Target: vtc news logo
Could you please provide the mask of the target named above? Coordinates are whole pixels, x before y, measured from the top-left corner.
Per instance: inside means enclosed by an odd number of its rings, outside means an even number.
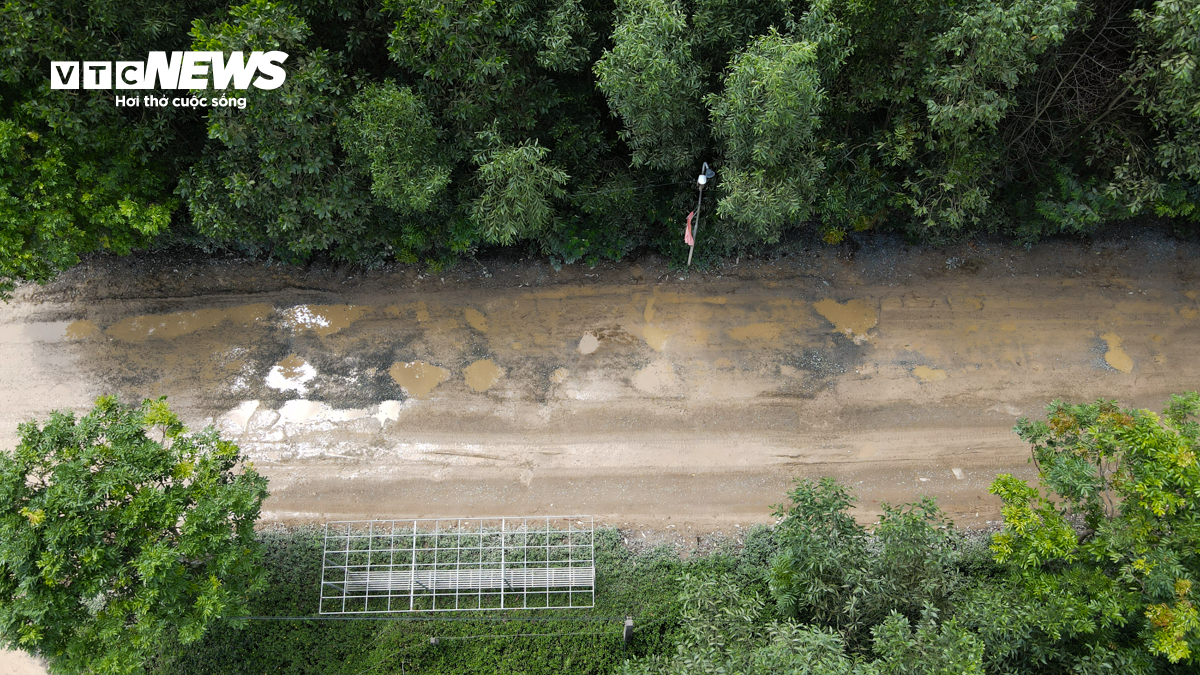
[[[187,52],[175,51],[168,57],[166,52],[149,52],[147,61],[51,61],[51,89],[79,89],[82,80],[82,89],[130,89],[161,89],[196,90],[209,88],[209,72],[211,67],[212,89],[227,89],[232,81],[233,88],[244,90],[251,86],[266,90],[276,89],[286,80],[286,73],[281,65],[289,56],[282,51],[251,52],[248,61],[240,50],[232,52],[226,60],[222,52],[208,51]]]

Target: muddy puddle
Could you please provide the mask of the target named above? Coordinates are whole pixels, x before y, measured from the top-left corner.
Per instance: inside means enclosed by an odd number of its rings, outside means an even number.
[[[1133,370],[1133,361],[1127,353],[1122,347],[1123,341],[1117,334],[1109,332],[1101,335],[1101,339],[1103,339],[1107,345],[1107,349],[1104,356],[1105,362],[1115,370],[1125,373],[1131,373]]]
[[[432,392],[436,387],[447,379],[450,374],[448,370],[425,362],[416,361],[405,363],[396,363],[389,370],[389,374],[407,395],[418,398],[423,398]]]
[[[11,324],[0,326],[0,343],[26,344],[31,343],[54,343],[69,339],[76,339],[71,330],[72,323],[63,321],[59,322],[44,322]]]
[[[505,372],[490,359],[483,359],[474,362],[463,370],[463,377],[468,387],[476,392],[484,392],[496,385]]]
[[[144,342],[148,340],[172,340],[196,332],[215,328],[219,326],[237,330],[264,320],[272,313],[272,306],[264,304],[253,304],[219,309],[202,309],[190,311],[128,317],[108,327],[104,332],[115,339],[125,342]]]
[[[302,396],[307,393],[307,383],[314,379],[318,373],[314,367],[296,354],[291,354],[276,365],[272,367],[267,376],[266,381],[267,386],[280,391],[293,391]]]
[[[301,305],[282,311],[285,324],[295,330],[308,331],[321,336],[331,335],[348,327],[361,318],[372,309],[371,307],[348,305]]]
[[[875,308],[866,301],[861,299],[852,299],[840,304],[835,300],[827,298],[813,304],[814,309],[834,326],[835,330],[846,335],[856,342],[860,343],[868,337],[868,332],[876,326],[878,320]]]

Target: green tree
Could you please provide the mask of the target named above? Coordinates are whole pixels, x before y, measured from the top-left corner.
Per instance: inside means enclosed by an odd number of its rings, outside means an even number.
[[[626,124],[622,135],[633,151],[631,160],[633,165],[674,172],[693,168],[705,143],[705,131],[702,104],[702,70],[692,55],[686,15],[677,0],[651,0],[644,2],[619,0],[617,10],[619,19],[613,34],[613,48],[605,51],[594,67],[598,87],[606,94],[611,110]]]
[[[874,532],[874,550],[865,529],[847,512],[854,500],[847,490],[828,477],[817,483],[800,479],[789,494],[790,504],[779,508],[775,514],[783,518],[774,532],[780,548],[771,564],[770,591],[784,615],[840,629],[854,648],[862,646],[871,627],[883,621],[893,611],[918,619],[927,606],[945,608],[960,582],[954,567],[954,552],[951,526],[931,498],[899,507],[883,504],[883,514]]]
[[[928,606],[922,613],[920,622],[914,631],[906,617],[892,612],[873,630],[875,661],[849,654],[843,635],[827,627],[798,624],[790,620],[772,620],[762,598],[739,590],[731,575],[686,574],[680,579],[681,637],[676,641],[674,653],[626,662],[622,671],[628,675],[682,675],[694,673],[802,673],[809,675],[966,675],[982,673],[982,643],[953,619],[939,624],[937,611]]]
[[[874,675],[879,671],[847,657],[841,637],[827,629],[800,626],[793,623],[764,620],[764,601],[756,595],[743,595],[730,576],[709,576],[686,574],[680,580],[681,619],[683,634],[675,645],[675,654],[653,655],[643,660],[626,662],[622,672],[628,675],[681,675],[706,672],[751,673],[802,672],[818,675]]]
[[[550,225],[553,214],[550,198],[563,197],[565,193],[561,186],[569,180],[567,174],[560,169],[543,162],[549,151],[535,141],[512,147],[500,147],[478,154],[475,160],[479,165],[479,177],[484,185],[483,194],[474,202],[472,216],[485,240],[493,243],[510,244],[518,238],[532,238]]]
[[[879,663],[881,675],[971,675],[983,673],[984,645],[974,634],[953,618],[938,625],[938,612],[928,605],[923,612],[915,631],[906,617],[895,612],[871,630],[874,637],[873,650],[883,658]]]
[[[451,168],[439,160],[438,134],[425,102],[408,87],[398,87],[393,81],[377,85],[369,85],[350,102],[350,114],[339,130],[339,137],[343,146],[357,164],[368,172],[372,180],[371,192],[381,204],[400,212],[421,212],[429,210],[449,183]]]
[[[821,84],[817,44],[788,38],[773,31],[755,40],[745,51],[733,56],[721,95],[711,94],[706,100],[711,109],[714,134],[725,141],[725,167],[718,213],[749,226],[758,239],[775,243],[785,225],[808,220],[813,214],[825,168],[816,133],[820,126],[824,94]]]
[[[186,199],[194,228],[213,241],[274,252],[288,259],[300,260],[327,249],[346,259],[367,261],[382,254],[386,237],[378,232],[358,174],[345,162],[336,138],[335,123],[342,114],[344,78],[334,55],[320,48],[306,49],[302,46],[312,31],[290,6],[263,0],[229,8],[229,21],[219,23],[193,22],[193,50],[223,52],[280,50],[287,53],[285,84],[273,90],[251,88],[236,94],[247,98],[247,108],[213,108],[207,113],[210,142],[204,154],[179,184],[179,193]]]
[[[96,250],[124,254],[147,245],[166,230],[179,203],[171,193],[178,171],[195,155],[186,141],[198,118],[195,114],[177,110],[115,107],[111,90],[50,90],[50,61],[107,60],[144,60],[149,50],[187,49],[186,20],[213,7],[210,0],[124,0],[120,2],[82,3],[65,0],[17,0],[0,5],[0,124],[0,298],[5,298],[16,280],[43,282],[78,262],[79,256]],[[159,92],[141,90],[129,93],[141,96]]]
[[[156,203],[154,197],[162,198],[162,180],[146,170],[137,150],[123,149],[123,157],[90,155],[55,134],[42,135],[9,119],[0,119],[0,298],[6,298],[17,280],[44,282],[78,262],[80,254],[102,249],[124,254],[147,244],[168,226],[176,201],[169,199]]]
[[[1139,9],[1132,14],[1141,31],[1141,42],[1134,65],[1126,76],[1128,87],[1136,92],[1139,108],[1150,119],[1155,137],[1147,143],[1146,167],[1130,158],[1119,167],[1118,177],[1125,180],[1115,181],[1109,191],[1131,202],[1133,210],[1153,200],[1159,215],[1186,216],[1200,221],[1200,202],[1195,188],[1200,182],[1200,71],[1200,0],[1163,0],[1153,4],[1152,10]]]
[[[384,2],[384,14],[395,22],[387,44],[390,57],[425,112],[438,140],[424,151],[431,164],[449,170],[443,201],[423,216],[405,218],[402,248],[411,259],[423,249],[440,245],[460,254],[484,245],[525,243],[539,248],[557,262],[601,255],[617,258],[630,248],[628,231],[640,229],[638,219],[626,219],[623,199],[607,200],[614,209],[602,212],[588,196],[628,177],[628,161],[619,153],[615,130],[605,114],[589,68],[598,37],[608,30],[609,9],[602,3],[585,0],[549,0],[527,3],[508,3],[491,0],[422,0],[415,2]],[[404,158],[382,158],[372,173],[406,171]],[[408,103],[385,101],[386,116],[404,125]],[[577,180],[584,196],[572,199],[568,185]]]
[[[1061,664],[1064,671],[1085,656],[1096,659],[1096,649],[1145,671],[1157,661],[1194,663],[1200,635],[1192,587],[1200,576],[1200,470],[1196,416],[1200,411],[1200,397],[1195,392],[1173,397],[1161,416],[1147,410],[1122,409],[1113,401],[1074,405],[1055,400],[1049,405],[1047,421],[1020,420],[1015,430],[1031,447],[1043,487],[1062,501],[1057,504],[1013,476],[1001,475],[990,489],[1003,500],[1004,528],[992,542],[995,558],[1012,569],[1012,591],[999,594],[1020,600],[999,616],[1022,615],[1023,627],[1015,631],[985,631],[998,646],[997,654],[1020,659],[1020,651]],[[996,615],[980,609],[976,620],[982,625],[1002,625]]]
[[[163,400],[145,401],[139,409],[122,406],[114,397],[100,397],[92,411],[78,420],[72,413],[54,412],[43,427],[32,421],[20,426],[20,445],[10,453],[0,454],[0,637],[7,644],[47,658],[56,673],[138,673],[163,640],[197,641],[214,622],[246,616],[248,597],[262,586],[261,551],[252,531],[266,492],[266,480],[245,464],[237,446],[220,439],[212,429],[189,434]]]

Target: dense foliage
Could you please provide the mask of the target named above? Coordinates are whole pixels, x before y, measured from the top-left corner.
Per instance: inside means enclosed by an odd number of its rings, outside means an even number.
[[[930,498],[899,506],[886,505],[869,532],[851,513],[855,498],[833,479],[797,480],[773,527],[757,527],[713,553],[682,558],[670,547],[634,554],[617,530],[596,531],[596,608],[586,611],[474,613],[405,616],[393,621],[315,620],[322,537],[319,529],[249,531],[264,491],[254,472],[228,474],[237,449],[206,434],[186,435],[160,401],[129,411],[106,398],[83,420],[57,413],[46,426],[24,425],[22,446],[0,462],[3,546],[0,550],[0,625],[11,644],[48,655],[62,671],[131,672],[146,656],[154,673],[392,673],[557,672],[659,675],[705,672],[752,673],[801,672],[813,675],[1058,675],[1111,672],[1162,675],[1193,672],[1200,657],[1200,630],[1194,590],[1200,567],[1200,393],[1173,396],[1161,415],[1102,400],[1092,404],[1050,403],[1046,421],[1020,420],[1014,431],[1030,445],[1041,483],[1035,488],[1007,474],[997,477],[990,490],[1002,499],[1003,528],[992,535],[956,531]],[[633,641],[622,644],[620,616],[636,616]],[[161,432],[161,442],[146,435],[150,426]]]
[[[165,638],[186,644],[198,641],[215,622],[236,626],[247,611],[247,599],[262,587],[261,552],[252,531],[266,492],[266,480],[249,468],[237,469],[242,456],[236,445],[220,440],[212,429],[189,435],[162,399],[132,409],[103,396],[89,414],[77,420],[71,413],[55,412],[43,427],[32,421],[20,426],[20,444],[13,452],[0,453],[0,642],[46,657],[55,673],[137,673]]]
[[[1077,406],[1053,401],[1046,422],[1021,421],[1016,430],[1032,447],[1044,488],[1062,500],[1057,506],[1023,482],[1002,474],[991,487],[1003,500],[1004,528],[992,545],[996,560],[1010,569],[1009,591],[983,599],[990,608],[977,618],[986,633],[995,632],[997,616],[1014,621],[1003,628],[1026,632],[1028,643],[1019,650],[998,650],[994,655],[998,662],[1040,653],[1044,659],[1068,663],[1083,653],[1057,654],[1053,644],[1075,642],[1090,649],[1090,659],[1109,661],[1122,672],[1153,672],[1155,659],[1195,664],[1200,642],[1200,627],[1192,587],[1200,578],[1200,446],[1195,416],[1200,413],[1200,395],[1174,396],[1161,417],[1147,410],[1123,410],[1112,400]]]
[[[615,529],[596,530],[597,596],[592,610],[524,612],[470,612],[399,616],[397,621],[251,621],[243,631],[217,626],[196,646],[167,644],[156,663],[158,673],[222,674],[230,672],[295,674],[428,673],[613,673],[625,659],[666,651],[678,631],[677,577],[687,572],[756,575],[771,536],[765,529],[758,531],[742,554],[725,553],[682,561],[671,548],[633,554]],[[250,606],[254,615],[282,617],[314,617],[321,575],[322,530],[267,530],[258,535],[264,546],[268,583]],[[622,616],[639,616],[631,645],[622,645]],[[599,617],[616,617],[605,621],[590,620]]]
[[[992,536],[989,556],[951,529],[928,499],[902,508],[886,507],[870,539],[848,512],[854,498],[834,481],[798,481],[773,533],[778,546],[768,572],[772,607],[753,589],[744,592],[733,579],[682,577],[682,632],[674,654],[658,654],[626,665],[627,673],[756,672],[805,672],[813,675],[899,673],[991,673],[1006,675],[1088,673],[1194,673],[1200,636],[1193,586],[1200,571],[1200,470],[1197,416],[1200,412],[1200,394],[1173,396],[1164,414],[1123,409],[1110,400],[1077,406],[1053,401],[1046,421],[1020,420],[1015,431],[1031,445],[1041,481],[1040,491],[1006,474],[998,477],[991,490],[1003,499],[1003,530]]]
[[[1109,221],[1143,215],[1174,219],[1177,224],[1200,222],[1200,0],[965,0],[954,4],[921,0],[643,0],[537,0],[517,3],[492,0],[250,0],[244,4],[207,0],[76,2],[72,0],[12,0],[0,14],[0,280],[45,279],[91,250],[124,252],[166,240],[260,252],[298,261],[321,253],[365,265],[391,259],[439,264],[483,246],[520,244],[561,263],[619,256],[646,243],[672,254],[678,224],[694,202],[693,180],[703,160],[718,170],[702,249],[717,254],[770,245],[789,231],[812,230],[833,244],[855,231],[890,228],[930,242],[991,230],[1029,241],[1054,233],[1086,233]],[[109,90],[50,91],[50,60],[144,60],[150,50],[285,50],[287,81],[277,90],[246,89],[247,108],[117,108]]]

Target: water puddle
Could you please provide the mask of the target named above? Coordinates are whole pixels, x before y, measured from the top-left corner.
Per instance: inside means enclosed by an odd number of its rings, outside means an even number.
[[[235,408],[226,413],[226,418],[241,428],[244,433],[248,430],[250,419],[259,407],[260,403],[257,399],[250,401],[245,401]]]
[[[484,314],[473,308],[466,308],[464,311],[464,316],[468,324],[473,328],[481,333],[487,334],[488,330],[487,318]]]
[[[200,330],[210,329],[227,322],[240,326],[250,325],[265,318],[272,310],[271,306],[266,304],[253,304],[227,308],[216,308],[157,315],[141,315],[127,318],[109,327],[105,332],[112,337],[125,342],[142,342],[151,338],[172,339]]]
[[[346,328],[359,319],[372,308],[367,306],[345,305],[298,305],[283,312],[285,323],[295,330],[309,330],[321,336],[326,336]]]
[[[868,338],[868,331],[876,325],[878,320],[875,308],[863,300],[859,299],[850,300],[842,305],[829,298],[813,304],[815,310],[834,325],[836,331],[843,333],[849,337],[858,345]]]
[[[653,321],[655,316],[655,310],[654,306],[657,298],[652,297],[648,299],[643,315],[644,321],[648,323]]]
[[[505,372],[489,359],[484,359],[473,362],[463,372],[464,378],[469,387],[478,392],[486,391],[496,384]]]
[[[59,342],[66,337],[66,332],[69,327],[68,322],[39,322],[37,323],[20,323],[0,326],[0,342],[7,343],[32,343],[37,342],[50,343]]]
[[[1114,333],[1107,333],[1100,336],[1107,344],[1108,348],[1105,355],[1105,362],[1114,369],[1124,373],[1130,373],[1133,368],[1133,361],[1122,347],[1123,342],[1121,338]]]
[[[644,326],[642,331],[643,337],[648,345],[654,350],[658,352],[662,352],[668,340],[674,332],[660,328],[651,326]]]
[[[388,421],[398,421],[402,406],[402,402],[395,400],[388,400],[380,402],[377,412],[373,417],[379,421],[381,425],[385,425]]]
[[[758,323],[727,329],[727,333],[734,339],[742,342],[753,341],[772,341],[778,338],[784,327],[778,323],[770,322],[763,323]]]
[[[581,339],[577,348],[580,353],[584,355],[588,355],[593,353],[598,349],[599,341],[595,335],[591,333],[585,333]]]
[[[398,385],[402,387],[409,396],[416,398],[421,398],[427,395],[435,388],[449,377],[450,371],[428,363],[416,361],[405,363],[394,363],[389,370],[389,374]]]
[[[947,375],[946,371],[939,369],[935,369],[925,366],[918,366],[913,369],[913,374],[923,383],[930,383],[947,379]]]
[[[270,369],[265,382],[268,387],[282,391],[295,391],[302,396],[307,393],[307,383],[316,377],[317,371],[302,358],[297,355],[291,354]]]
[[[281,426],[287,424],[297,424],[319,420],[331,409],[327,404],[319,402],[300,399],[286,401],[278,411],[279,418],[275,426]]]
[[[66,327],[63,337],[69,340],[82,340],[87,338],[94,334],[98,329],[95,323],[90,320],[85,319],[73,322]]]

